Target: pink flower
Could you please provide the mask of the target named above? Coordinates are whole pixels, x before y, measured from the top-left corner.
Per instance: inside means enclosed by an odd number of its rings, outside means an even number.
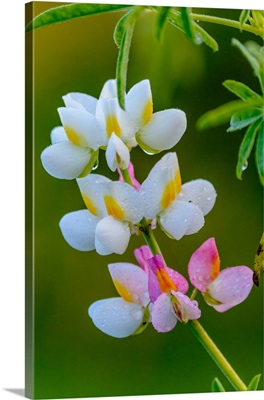
[[[253,271],[249,268],[245,266],[238,266],[227,268],[221,271],[220,270],[220,260],[214,237],[210,238],[197,249],[192,256],[189,262],[188,271],[191,283],[200,291],[201,291],[207,303],[219,312],[223,312],[241,303],[248,297],[253,285]]]
[[[128,168],[128,172],[131,180],[133,184],[133,186],[138,192],[140,189],[141,184],[139,183],[135,177],[134,171],[134,167],[132,163],[133,162],[130,162]],[[124,181],[120,168],[118,166],[117,170],[119,175],[119,181],[125,182]]]
[[[160,255],[156,255],[147,261],[149,266],[148,285],[149,295],[153,305],[151,312],[151,320],[154,327],[158,332],[167,332],[172,330],[176,325],[178,319],[185,324],[190,319],[196,319],[200,317],[201,313],[198,307],[198,303],[189,299],[189,297],[185,295],[188,289],[188,282],[181,274],[165,265],[161,256]]]

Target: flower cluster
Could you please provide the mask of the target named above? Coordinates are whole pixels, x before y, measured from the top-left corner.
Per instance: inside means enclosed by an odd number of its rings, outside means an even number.
[[[90,173],[97,163],[99,149],[105,150],[106,160],[110,169],[114,172],[117,168],[126,169],[130,161],[130,149],[138,145],[145,151],[149,153],[158,153],[171,148],[179,141],[186,129],[187,124],[185,113],[178,109],[171,109],[153,113],[153,102],[149,80],[143,80],[132,87],[125,97],[125,111],[119,106],[115,80],[110,80],[105,83],[98,99],[83,93],[69,93],[63,97],[65,107],[60,107],[58,111],[63,127],[56,127],[51,133],[51,145],[44,150],[41,155],[42,164],[49,174],[59,179],[71,179],[83,177]]]
[[[167,332],[172,330],[179,320],[183,323],[200,318],[201,314],[197,301],[190,299],[186,294],[188,290],[188,282],[181,274],[165,265],[161,255],[153,255],[147,245],[143,246],[133,252],[140,266],[129,263],[120,263],[110,264],[108,268],[118,293],[122,297],[100,300],[95,302],[88,308],[88,313],[96,327],[105,333],[113,337],[122,338],[142,332],[150,321],[157,332]],[[252,270],[245,266],[239,266],[227,268],[219,273],[220,261],[214,238],[210,238],[200,248],[196,250],[189,261],[188,270],[191,282],[204,296],[207,303],[214,307],[216,311],[223,312],[237,305],[246,299],[253,287]]]

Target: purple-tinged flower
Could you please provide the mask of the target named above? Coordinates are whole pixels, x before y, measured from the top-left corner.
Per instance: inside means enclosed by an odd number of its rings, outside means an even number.
[[[214,237],[210,238],[201,245],[194,253],[189,261],[188,270],[191,283],[203,294],[205,301],[219,312],[223,312],[243,302],[248,297],[253,285],[252,275],[253,277],[253,271],[249,268],[245,266],[238,266],[227,268],[221,271],[220,270],[220,260]]]
[[[118,338],[122,338],[142,332],[149,322],[150,314],[148,307],[150,300],[148,292],[148,278],[146,273],[136,265],[128,263],[115,263],[108,266],[112,279],[117,291],[121,297],[110,298],[94,302],[88,309],[88,313],[96,327],[108,335]]]
[[[151,321],[155,329],[159,332],[167,332],[172,330],[176,325],[178,319],[185,324],[190,319],[198,319],[201,314],[200,310],[198,308],[198,303],[185,295],[188,289],[188,282],[181,274],[165,265],[161,256],[160,255],[156,255],[147,261],[149,267],[149,277],[148,284],[150,300],[154,303],[151,312]]]

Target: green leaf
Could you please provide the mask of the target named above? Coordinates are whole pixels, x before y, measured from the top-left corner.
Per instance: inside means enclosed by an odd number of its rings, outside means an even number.
[[[254,265],[253,272],[254,270],[253,276],[253,280],[254,284],[258,287],[259,286],[260,274],[262,272],[264,272],[264,233],[263,233],[259,244],[257,249],[254,261]]]
[[[130,11],[122,17],[121,18],[118,22],[115,27],[114,34],[114,40],[118,48],[120,47],[124,34],[124,30],[125,32],[127,22],[130,17],[132,11]]]
[[[135,16],[133,12],[126,20],[124,32],[120,44],[117,62],[116,72],[117,88],[118,100],[121,107],[125,110],[125,100],[124,100],[126,88],[127,76],[127,71],[129,58],[129,54],[131,43],[135,22]]]
[[[109,12],[122,11],[133,6],[129,5],[113,4],[91,4],[77,3],[75,4],[71,4],[55,7],[44,12],[35,17],[26,27],[26,32],[49,25],[56,23],[64,22],[71,19],[97,14]]]
[[[218,378],[216,377],[215,377],[212,384],[212,391],[215,392],[225,392],[225,390],[222,384]]]
[[[230,127],[228,128],[227,132],[231,132],[242,129],[243,128],[251,124],[257,120],[260,119],[263,113],[262,110],[255,108],[249,108],[246,110],[240,111],[232,115],[230,123]]]
[[[155,21],[154,30],[154,34],[157,40],[160,41],[162,37],[165,27],[167,21],[167,17],[170,10],[170,7],[164,6],[160,6],[156,8],[158,12]]]
[[[260,107],[263,106],[263,98],[258,94],[246,85],[240,82],[232,80],[227,80],[223,82],[223,86],[227,88],[228,90],[236,95],[240,98],[245,101],[249,101],[250,102],[252,100],[257,101],[257,102]]]
[[[238,156],[238,160],[236,168],[236,175],[238,179],[242,179],[242,174],[244,169],[247,164],[247,161],[253,148],[256,136],[260,126],[261,122],[260,120],[257,120],[248,128],[241,143],[239,150]]]
[[[249,385],[247,390],[250,391],[256,391],[260,380],[261,374],[259,374],[255,376],[251,381]]]
[[[243,55],[248,61],[259,80],[261,86],[263,92],[264,90],[264,78],[263,67],[260,60],[259,59],[255,57],[254,53],[250,51],[250,46],[245,46],[236,39],[232,38],[232,45],[233,45],[239,49]]]
[[[250,14],[250,10],[242,10],[242,11],[239,17],[240,25],[240,29],[242,32],[243,28],[244,23],[246,23]]]
[[[214,38],[213,38],[202,28],[195,22],[193,22],[194,29],[196,34],[195,41],[196,44],[200,44],[203,42],[211,48],[214,52],[218,50],[218,45]],[[169,22],[175,27],[181,31],[185,33],[183,26],[183,24],[180,13],[174,10],[171,10],[168,17]]]
[[[193,22],[191,17],[189,8],[185,7],[180,7],[182,23],[183,23],[183,28],[186,35],[190,40],[194,41],[195,37],[195,35],[193,27]]]
[[[256,163],[259,176],[260,180],[262,185],[264,185],[264,122],[262,122],[258,136],[256,146]]]
[[[213,110],[207,112],[200,117],[197,122],[197,128],[200,130],[218,126],[219,125],[228,122],[232,116],[234,114],[239,111],[246,110],[248,109],[248,106],[244,101],[240,100],[235,100],[233,101],[225,104]]]

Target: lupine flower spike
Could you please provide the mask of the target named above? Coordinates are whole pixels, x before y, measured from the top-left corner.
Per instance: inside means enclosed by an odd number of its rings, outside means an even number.
[[[208,214],[214,206],[216,198],[216,192],[213,186],[209,181],[202,179],[197,179],[182,185],[180,172],[176,153],[167,153],[152,169],[146,179],[142,184],[140,189],[140,193],[145,209],[144,215],[147,220],[151,220],[157,216],[157,220],[162,228],[168,236],[178,240],[185,235],[189,235],[197,232],[204,226],[204,216]]]
[[[148,278],[146,273],[139,267],[133,264],[127,263],[115,263],[108,266],[112,278],[116,289],[121,297],[105,299],[97,301],[88,308],[88,313],[96,327],[108,335],[118,338],[122,338],[142,332],[148,324],[150,315],[148,307],[150,300],[148,292]]]
[[[245,266],[238,266],[227,268],[221,271],[220,270],[220,260],[214,237],[210,238],[199,247],[194,253],[189,261],[188,270],[191,283],[203,294],[205,301],[217,311],[219,312],[223,312],[241,303],[248,297],[253,285],[253,271],[249,268]]]

